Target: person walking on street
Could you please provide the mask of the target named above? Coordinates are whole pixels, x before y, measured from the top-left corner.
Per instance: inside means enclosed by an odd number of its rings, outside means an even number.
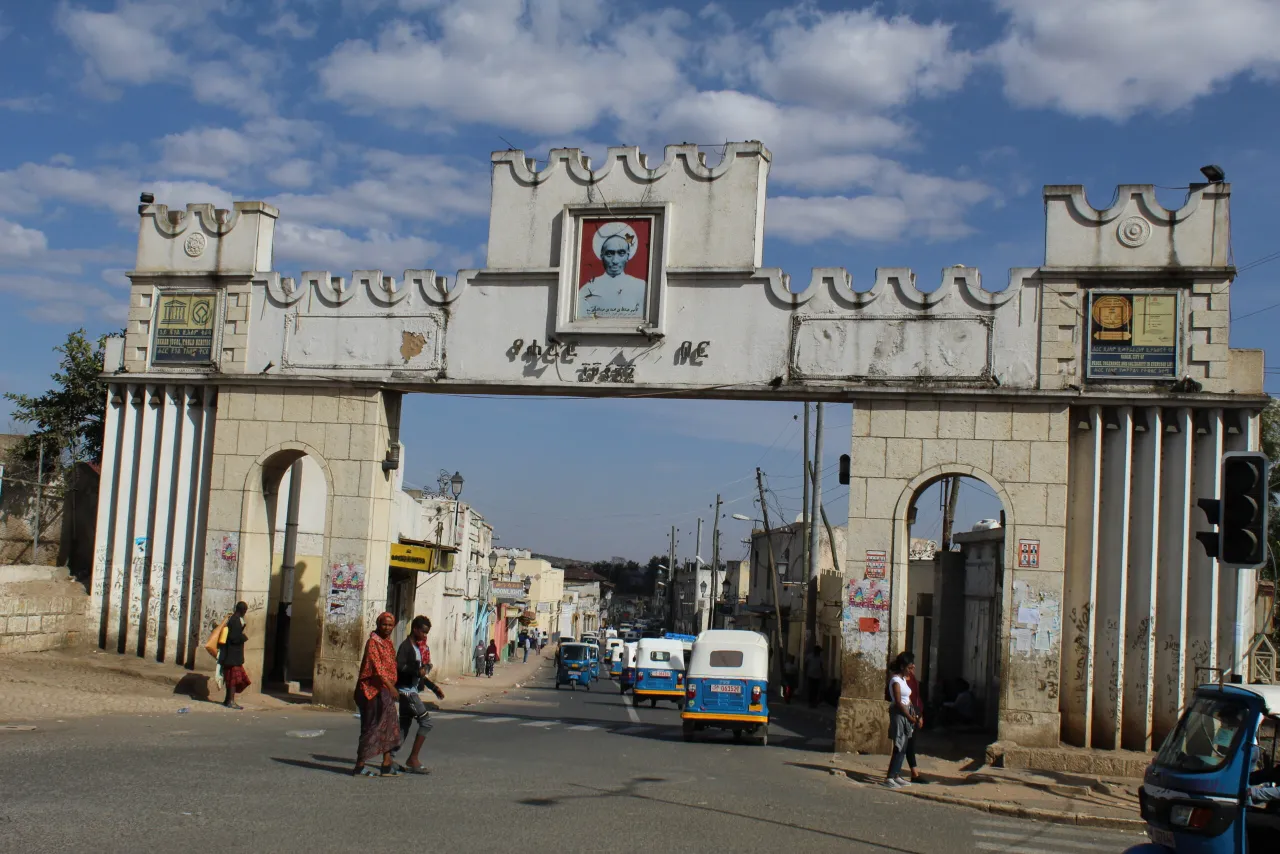
[[[430,651],[427,640],[431,627],[431,620],[424,616],[417,616],[411,621],[411,633],[401,644],[396,656],[397,677],[396,686],[399,696],[399,722],[401,741],[407,740],[409,730],[413,721],[417,721],[417,731],[409,758],[404,767],[411,774],[428,774],[429,770],[421,764],[420,754],[426,735],[432,728],[429,712],[419,693],[425,689],[431,690],[440,701],[444,699],[444,692],[427,677],[431,668]]]
[[[528,635],[524,635],[521,640],[521,645],[523,652],[523,656],[522,663],[527,663],[529,654],[529,650],[531,642],[531,639]]]
[[[227,621],[222,641],[219,646],[218,660],[225,685],[225,696],[223,704],[226,708],[241,710],[244,708],[235,702],[235,695],[243,691],[250,686],[251,682],[243,666],[245,661],[244,649],[247,638],[244,621],[248,608],[248,604],[242,601],[236,604],[234,611]]]
[[[909,740],[905,754],[910,771],[910,782],[918,784],[925,784],[929,782],[922,777],[917,767],[915,745],[915,737],[924,727],[924,704],[922,692],[915,674],[916,670],[914,664],[910,667],[910,674],[906,679],[911,692],[912,705],[916,715],[915,730]]]
[[[477,677],[483,675],[485,667],[486,647],[483,640],[478,640],[473,653],[475,669],[475,674]]]
[[[498,658],[498,648],[495,639],[491,639],[488,646],[485,657],[485,675],[492,679],[495,664]]]
[[[916,767],[913,738],[918,719],[912,700],[912,692],[908,679],[914,677],[915,667],[913,653],[903,652],[895,660],[891,670],[892,675],[889,686],[890,712],[889,738],[892,744],[892,753],[884,785],[889,788],[895,789],[910,785],[910,781],[900,777],[904,759],[908,760],[912,768]]]
[[[369,761],[382,756],[381,776],[398,776],[400,772],[392,758],[402,743],[398,717],[398,702],[396,650],[390,639],[396,623],[395,617],[386,611],[376,619],[376,627],[367,640],[360,666],[355,696],[361,719],[357,758],[353,775],[368,777],[379,776],[366,766]]]
[[[816,708],[821,698],[825,671],[822,655],[822,648],[818,645],[814,645],[805,660],[805,675],[807,683],[808,701],[810,708]]]

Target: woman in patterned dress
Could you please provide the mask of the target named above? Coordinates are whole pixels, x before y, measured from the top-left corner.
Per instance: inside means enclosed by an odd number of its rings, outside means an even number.
[[[371,633],[365,647],[355,691],[355,700],[360,712],[361,729],[354,775],[370,777],[379,776],[365,764],[381,755],[382,759],[381,776],[398,776],[400,772],[393,760],[393,753],[399,749],[401,742],[398,709],[396,650],[390,639],[396,623],[395,616],[385,611],[377,618],[375,631]]]

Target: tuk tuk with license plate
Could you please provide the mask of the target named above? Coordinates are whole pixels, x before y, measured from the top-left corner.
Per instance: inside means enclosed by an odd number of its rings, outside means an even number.
[[[556,678],[556,688],[558,689],[563,685],[569,685],[576,690],[577,685],[582,685],[588,689],[593,680],[591,666],[591,653],[589,645],[578,643],[562,644],[559,651]]]
[[[709,630],[700,634],[694,644],[685,683],[685,704],[681,714],[684,740],[692,741],[696,732],[710,728],[731,730],[736,741],[747,735],[758,735],[760,744],[767,745],[769,716],[768,701],[768,674],[769,650],[767,640],[757,632],[744,630]]]
[[[1277,730],[1280,726],[1280,685],[1210,685],[1198,688],[1192,701],[1148,769],[1138,796],[1150,843],[1132,847],[1125,854],[1167,854],[1171,851],[1195,854],[1255,854],[1280,851],[1280,789],[1272,789],[1275,800],[1261,801],[1267,795],[1250,787],[1280,787],[1280,756],[1277,752]]]
[[[659,700],[672,701],[679,707],[684,706],[684,685],[685,667],[682,643],[678,640],[659,638],[642,638],[637,644],[635,670],[635,683],[632,691],[634,704],[648,700],[654,708]]]

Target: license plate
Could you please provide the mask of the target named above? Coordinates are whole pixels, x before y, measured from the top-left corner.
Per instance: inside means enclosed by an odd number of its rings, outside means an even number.
[[[669,671],[652,671],[649,675],[655,678],[668,678],[673,674]]]
[[[742,694],[742,689],[741,685],[724,684],[714,684],[709,687],[709,691],[713,693],[721,693]]]
[[[1174,834],[1170,831],[1153,827],[1148,824],[1147,833],[1151,841],[1156,844],[1164,846],[1172,850],[1176,850],[1176,844]]]

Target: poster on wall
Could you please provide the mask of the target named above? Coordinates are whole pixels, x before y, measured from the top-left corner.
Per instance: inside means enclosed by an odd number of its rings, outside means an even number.
[[[327,614],[330,619],[341,620],[354,619],[359,617],[364,588],[365,568],[363,564],[351,563],[333,563],[330,572],[330,587],[327,603]]]
[[[216,311],[216,295],[211,293],[160,294],[155,318],[151,360],[153,364],[207,364],[213,362],[214,326]]]
[[[1088,336],[1086,348],[1087,377],[1102,379],[1178,379],[1179,306],[1177,293],[1172,292],[1105,292],[1091,291],[1089,299]]]
[[[599,217],[583,217],[579,221],[580,234],[575,277],[573,321],[594,320],[643,321],[649,317],[648,306],[654,269],[653,256],[655,216]]]
[[[1023,539],[1018,540],[1018,568],[1037,569],[1039,566],[1039,548],[1040,544],[1039,540]]]
[[[867,550],[865,553],[865,578],[872,579],[884,579],[886,576],[887,562],[887,555],[886,551],[880,550]]]

